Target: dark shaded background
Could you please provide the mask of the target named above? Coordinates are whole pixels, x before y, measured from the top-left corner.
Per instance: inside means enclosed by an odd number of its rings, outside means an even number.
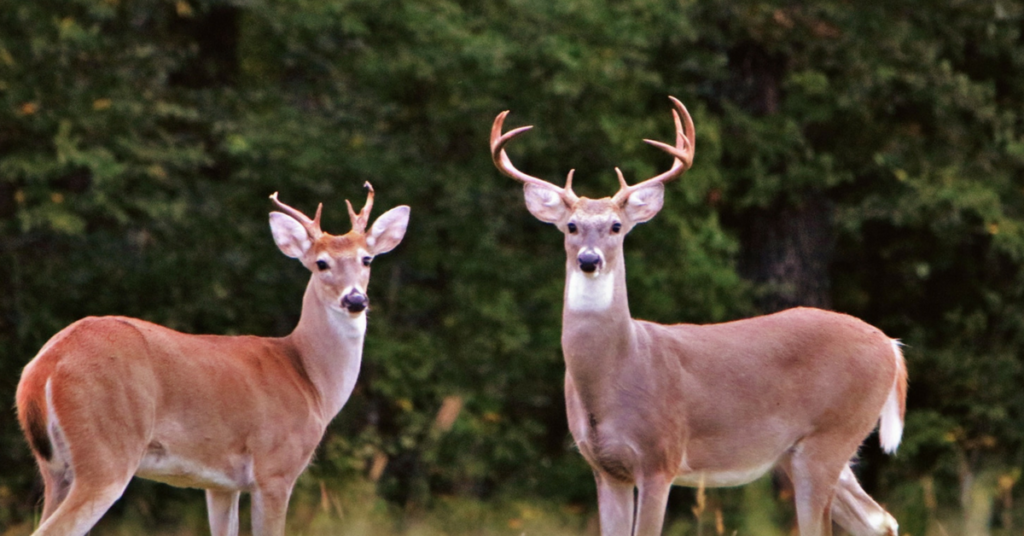
[[[662,322],[715,322],[807,303],[857,315],[905,341],[911,380],[906,434],[898,457],[883,457],[871,439],[858,469],[870,492],[898,506],[904,532],[920,533],[936,508],[958,508],[979,485],[992,491],[992,526],[1008,531],[1019,514],[1012,504],[1024,452],[1024,300],[1024,53],[1020,2],[823,2],[596,0],[306,0],[249,2],[128,0],[12,1],[0,3],[0,400],[12,401],[0,416],[0,526],[31,517],[41,490],[11,407],[20,370],[53,333],[85,314],[134,315],[189,332],[286,335],[297,320],[306,272],[275,250],[266,221],[271,191],[307,212],[324,201],[324,228],[337,234],[348,229],[343,199],[361,204],[366,179],[377,187],[379,210],[410,203],[413,222],[402,246],[377,263],[370,291],[374,301],[362,375],[353,399],[332,426],[311,471],[327,479],[365,479],[374,458],[387,461],[376,490],[394,504],[429,506],[432,496],[455,494],[489,499],[499,492],[594,508],[592,478],[568,439],[561,392],[560,315],[564,255],[558,233],[528,216],[518,186],[494,170],[486,151],[493,116],[510,108],[509,126],[537,125],[510,150],[519,168],[557,182],[574,166],[578,194],[599,197],[614,193],[616,164],[633,182],[670,165],[664,155],[641,144],[641,138],[672,139],[669,94],[686,102],[698,130],[696,167],[667,191],[665,211],[633,233],[626,246],[633,314]],[[450,432],[432,425],[443,399],[455,396],[465,403]],[[132,493],[175,495],[168,487],[149,486]]]

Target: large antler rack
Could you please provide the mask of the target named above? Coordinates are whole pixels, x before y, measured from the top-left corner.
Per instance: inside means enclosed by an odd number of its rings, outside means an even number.
[[[517,136],[533,128],[532,126],[519,127],[502,135],[503,122],[510,111],[503,111],[494,119],[490,140],[492,159],[496,167],[506,175],[522,183],[535,185],[557,192],[566,204],[572,206],[580,199],[572,190],[572,181],[574,170],[570,170],[568,174],[565,187],[562,188],[546,181],[519,171],[511,162],[504,148],[507,143]]]
[[[632,186],[627,184],[620,169],[615,168],[620,184],[620,189],[613,198],[614,202],[621,203],[625,202],[631,193],[643,187],[656,183],[668,182],[679,177],[692,166],[695,152],[695,130],[692,119],[685,106],[677,98],[669,97],[674,107],[672,112],[676,129],[676,136],[675,145],[669,145],[660,141],[645,139],[646,143],[661,149],[675,157],[672,166],[668,171]]]
[[[364,187],[368,190],[367,199],[362,210],[358,213],[355,212],[352,204],[346,199],[346,203],[352,226],[353,231],[361,233],[365,232],[366,227],[368,223],[373,204],[374,196],[374,189],[368,181],[364,183]]]
[[[278,198],[278,192],[274,192],[270,198],[280,210],[300,223],[306,230],[310,238],[315,241],[323,235],[320,225],[321,216],[323,204],[319,203],[315,216],[312,220],[300,211],[282,203]]]

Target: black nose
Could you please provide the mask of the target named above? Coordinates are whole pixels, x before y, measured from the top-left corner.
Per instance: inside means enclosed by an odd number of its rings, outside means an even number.
[[[579,265],[581,270],[587,273],[591,273],[595,271],[600,261],[600,256],[595,253],[589,252],[587,253],[583,253],[578,256]]]
[[[368,297],[358,291],[353,291],[343,297],[341,302],[342,306],[352,313],[358,313],[366,309],[368,305]]]

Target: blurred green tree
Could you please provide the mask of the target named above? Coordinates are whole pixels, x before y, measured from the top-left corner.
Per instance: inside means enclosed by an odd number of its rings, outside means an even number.
[[[358,393],[334,424],[312,474],[332,480],[373,472],[382,494],[399,503],[426,504],[431,494],[522,493],[593,505],[591,476],[568,442],[561,391],[560,314],[563,256],[558,235],[526,214],[519,187],[493,170],[485,148],[492,119],[509,108],[509,126],[538,126],[512,149],[518,166],[555,182],[576,167],[577,193],[597,198],[614,192],[616,164],[632,182],[670,164],[639,140],[668,138],[671,122],[666,94],[680,97],[693,112],[698,132],[696,166],[668,190],[666,211],[633,233],[626,248],[633,313],[660,322],[714,322],[801,304],[829,307],[863,317],[906,343],[912,383],[904,448],[894,461],[865,448],[862,466],[869,486],[909,496],[924,476],[938,480],[942,505],[958,502],[957,485],[981,471],[1019,466],[1024,451],[1021,341],[1024,180],[1022,7],[1009,3],[796,3],[755,0],[626,1],[300,0],[245,3],[204,0],[75,0],[12,3],[0,11],[0,326],[0,395],[11,401],[20,370],[50,335],[82,315],[126,313],[190,332],[286,334],[297,319],[304,273],[273,250],[265,220],[271,191],[305,210],[325,202],[324,229],[344,232],[343,199],[362,200],[362,181],[373,181],[382,208],[406,202],[414,207],[410,232],[400,249],[379,265],[370,291],[374,306]],[[0,524],[30,515],[35,474],[11,411],[0,415],[0,467],[0,488]],[[445,401],[458,418],[444,426],[438,413]]]

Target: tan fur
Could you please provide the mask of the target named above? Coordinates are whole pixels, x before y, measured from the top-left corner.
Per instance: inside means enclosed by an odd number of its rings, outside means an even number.
[[[595,221],[593,200],[583,199],[586,217],[573,210],[567,219],[577,222],[579,232],[566,235],[567,277],[579,272],[575,255],[585,245],[598,245],[607,255],[602,271],[615,278],[612,304],[604,312],[563,310],[562,348],[567,367],[566,390],[568,421],[580,451],[598,474],[601,486],[613,481],[640,488],[641,505],[631,523],[608,518],[607,526],[633,525],[638,536],[659,535],[668,488],[674,482],[693,486],[703,477],[710,487],[718,476],[762,470],[783,466],[800,490],[801,534],[808,535],[830,533],[829,515],[838,478],[862,441],[873,430],[889,392],[895,388],[902,407],[906,389],[906,369],[893,353],[892,341],[878,329],[847,315],[803,307],[752,319],[713,325],[662,325],[631,318],[627,298],[621,236],[615,237],[584,226],[580,221]],[[873,501],[860,509],[844,508],[837,518],[857,534],[876,534],[860,531],[871,524],[852,514],[887,516]],[[870,501],[853,480],[837,498],[837,507],[853,500]],[[632,496],[608,491],[599,495],[632,501]],[[602,510],[630,512],[632,508],[602,504]],[[611,211],[619,221],[628,219]]]
[[[341,237],[322,233],[304,242],[285,233],[278,243],[284,252],[304,250],[300,260],[313,271],[303,299],[302,314],[296,329],[287,337],[188,335],[138,319],[122,317],[90,317],[74,323],[53,337],[24,370],[16,396],[22,426],[29,435],[46,485],[42,523],[35,535],[84,535],[119,496],[133,475],[181,486],[206,489],[213,535],[235,535],[238,531],[238,494],[252,493],[253,531],[256,535],[283,535],[287,502],[296,479],[307,465],[328,424],[345,403],[359,370],[366,312],[350,313],[338,305],[347,289],[365,289],[370,273],[361,258],[375,249],[366,243],[370,234],[355,230]],[[405,229],[401,214],[388,220],[395,235],[380,241],[381,254],[399,242]],[[319,271],[315,262],[326,254],[331,269]]]
[[[777,466],[793,481],[800,533],[804,536],[831,534],[831,515],[855,536],[896,535],[896,521],[862,491],[847,464],[880,418],[900,420],[888,428],[890,447],[898,446],[906,395],[906,367],[896,345],[878,329],[850,316],[816,309],[800,308],[746,320],[712,325],[664,325],[632,319],[628,304],[622,240],[634,226],[651,218],[662,208],[665,183],[692,166],[695,130],[686,109],[675,99],[676,146],[648,141],[675,157],[671,170],[630,187],[619,170],[620,189],[612,198],[582,199],[571,192],[572,172],[564,189],[515,169],[504,149],[510,140],[528,130],[524,127],[501,134],[507,111],[496,117],[491,134],[492,159],[501,172],[523,183],[527,209],[538,219],[555,225],[565,235],[566,279],[561,342],[566,365],[565,391],[569,430],[596,475],[602,536],[655,536],[660,534],[670,485],[732,486],[748,482]],[[882,408],[890,396],[899,404],[898,416]]]

